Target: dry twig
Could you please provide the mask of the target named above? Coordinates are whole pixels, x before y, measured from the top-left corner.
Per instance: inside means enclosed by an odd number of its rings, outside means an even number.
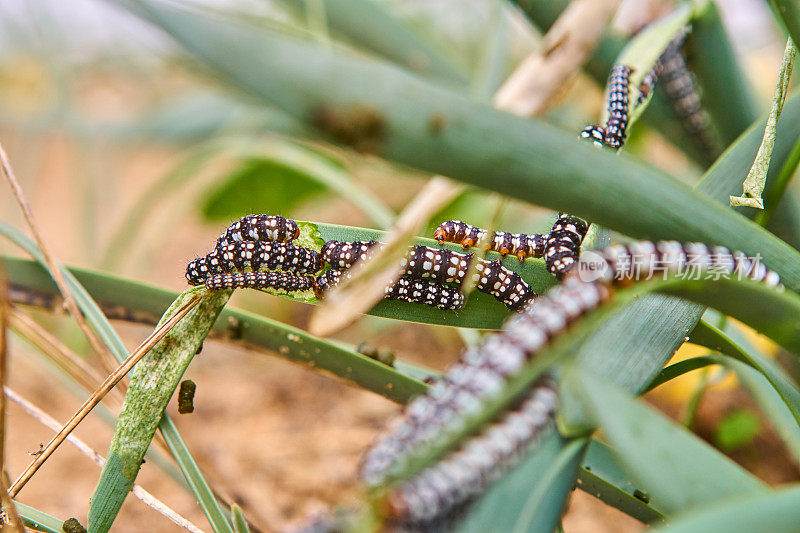
[[[538,116],[549,107],[568,82],[579,70],[602,37],[605,28],[618,7],[619,0],[573,0],[545,35],[542,50],[528,56],[512,74],[496,94],[494,100],[496,107],[521,116]]]
[[[408,253],[408,244],[431,215],[445,205],[461,191],[463,187],[441,176],[436,176],[430,180],[406,207],[387,234],[384,245],[371,259],[353,267],[353,277],[349,282],[344,282],[327,296],[325,303],[316,310],[309,323],[309,331],[313,334],[320,336],[330,335],[355,321],[359,314],[369,309],[384,297],[386,284],[395,282],[400,276],[399,264],[402,257]]]

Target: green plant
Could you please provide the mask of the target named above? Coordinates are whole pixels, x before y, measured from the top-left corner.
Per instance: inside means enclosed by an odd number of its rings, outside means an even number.
[[[791,374],[741,337],[725,318],[706,310],[707,305],[765,334],[796,356],[800,351],[800,253],[800,220],[795,199],[785,185],[796,169],[800,121],[800,98],[788,98],[778,122],[764,192],[766,217],[751,209],[726,206],[750,169],[763,134],[746,77],[738,64],[713,2],[684,5],[626,46],[620,37],[606,36],[585,69],[603,82],[614,61],[633,65],[636,86],[684,24],[693,24],[689,45],[695,47],[697,78],[726,151],[712,163],[697,142],[682,133],[659,95],[633,119],[637,135],[648,124],[699,165],[711,163],[693,188],[635,156],[595,149],[542,119],[519,118],[495,109],[481,99],[509,60],[493,40],[486,45],[489,67],[470,69],[464,56],[414,30],[374,0],[307,1],[290,25],[161,0],[111,0],[170,34],[209,73],[254,99],[241,104],[232,90],[220,101],[223,111],[247,105],[283,119],[276,125],[258,115],[240,132],[207,130],[182,163],[148,193],[110,245],[106,264],[119,264],[139,225],[182,185],[198,180],[198,170],[215,160],[234,159],[233,169],[213,181],[214,194],[202,204],[207,217],[225,217],[251,207],[257,192],[287,211],[332,190],[385,230],[395,217],[379,194],[368,192],[345,171],[366,152],[421,172],[434,173],[517,200],[582,216],[596,225],[584,248],[602,245],[611,229],[626,237],[706,242],[757,255],[782,277],[785,293],[743,281],[655,281],[618,291],[612,304],[590,313],[544,351],[458,427],[448,427],[389,481],[398,482],[427,467],[504,411],[545,371],[554,371],[561,381],[558,429],[537,442],[517,467],[494,484],[466,513],[458,528],[466,530],[550,531],[557,527],[567,496],[576,485],[635,518],[668,531],[717,526],[744,532],[754,525],[773,531],[793,530],[799,506],[796,485],[776,491],[683,428],[636,400],[634,396],[694,369],[720,364],[738,374],[797,461],[800,455],[800,391]],[[110,530],[157,428],[215,531],[247,530],[243,511],[234,504],[229,513],[206,481],[169,417],[161,413],[208,331],[222,332],[401,403],[425,391],[424,371],[399,363],[392,369],[334,341],[328,341],[266,317],[224,307],[229,294],[191,289],[182,295],[90,270],[65,268],[66,280],[90,325],[120,363],[128,352],[107,319],[111,305],[133,310],[152,318],[198,294],[201,302],[137,367],[89,513],[89,531]],[[385,300],[368,313],[392,319],[476,329],[499,329],[510,313],[487,295],[472,292],[464,309],[456,313]],[[0,231],[34,257],[34,261],[5,258],[10,283],[35,294],[57,295],[38,247],[5,223]],[[367,240],[381,237],[380,230],[301,221],[301,244],[318,249],[325,240]],[[523,1],[500,5],[498,21],[522,11],[544,30],[555,21],[560,3]],[[718,433],[719,447],[730,449],[753,437],[752,419],[727,419]],[[528,259],[518,270],[539,294],[556,283],[541,260]],[[687,341],[709,348],[709,354],[665,367],[676,349]],[[800,26],[788,1],[770,3],[792,37]],[[20,504],[22,518],[56,531],[61,522]],[[496,218],[483,202],[469,203],[468,214],[494,223]],[[382,513],[362,511],[351,527],[375,527]],[[369,32],[352,22],[367,8]],[[543,225],[532,218],[513,230],[531,231]],[[289,131],[292,138],[259,136],[267,130]],[[365,510],[383,498],[380,493],[365,495]],[[353,147],[357,153],[331,149],[332,144]],[[601,427],[605,444],[590,435]],[[276,189],[258,185],[267,178]]]

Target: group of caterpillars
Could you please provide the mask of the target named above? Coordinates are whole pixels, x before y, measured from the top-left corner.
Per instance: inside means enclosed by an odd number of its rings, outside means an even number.
[[[334,240],[326,242],[320,252],[292,244],[300,233],[296,222],[277,215],[248,215],[231,225],[217,240],[215,248],[208,254],[189,262],[185,278],[193,285],[204,284],[210,290],[242,288],[272,288],[292,292],[312,289],[319,299],[349,274],[348,270],[382,244],[376,241],[339,242]],[[400,279],[386,288],[385,298],[425,304],[448,310],[460,309],[466,300],[460,289],[466,280],[473,261],[477,261],[473,278],[476,288],[493,296],[513,311],[521,311],[537,296],[523,278],[497,261],[487,261],[470,253],[460,253],[447,249],[417,245],[412,247],[402,263],[403,273]],[[512,253],[522,260],[528,257],[544,257],[549,270],[559,279],[577,260],[581,243],[587,229],[586,222],[568,215],[560,215],[548,235],[531,235],[496,232],[490,242],[489,248],[500,252],[502,256]],[[436,230],[435,237],[439,242],[457,242],[467,248],[481,241],[486,231],[459,221],[447,221]]]
[[[592,257],[591,271],[604,273],[589,280],[582,279],[574,261],[580,261],[570,248],[549,251],[542,237],[496,233],[489,243],[492,250],[524,256],[544,254],[548,267],[563,283],[551,289],[520,314],[508,320],[501,332],[468,349],[426,393],[413,399],[390,428],[373,443],[362,459],[361,476],[367,487],[378,488],[400,473],[408,462],[442,436],[442,431],[459,431],[464,414],[478,411],[483,403],[503,393],[505,383],[573,324],[608,301],[617,286],[629,284],[633,278],[648,279],[658,273],[680,273],[689,263],[708,270],[745,276],[774,287],[780,284],[778,275],[741,253],[697,243],[683,244],[673,241],[645,242],[613,246]],[[498,416],[491,425],[462,442],[436,462],[387,491],[384,508],[387,523],[402,531],[436,531],[446,529],[476,497],[517,463],[536,441],[553,428],[553,416],[558,404],[557,388],[554,379],[545,373],[520,396],[510,410]],[[710,145],[712,141],[707,116],[700,106],[694,82],[680,53],[684,32],[669,45],[655,67],[644,78],[638,89],[637,106],[646,101],[660,75],[665,85],[665,92],[688,131]],[[612,71],[608,85],[608,119],[604,126],[589,126],[579,135],[602,147],[617,150],[624,145],[628,129],[631,67],[617,64]],[[479,229],[460,223],[444,223],[435,237],[473,245],[486,237]]]
[[[635,101],[636,106],[643,104],[648,98],[659,80],[666,96],[682,127],[688,134],[696,139],[709,156],[716,157],[720,150],[719,141],[711,127],[709,115],[702,106],[700,96],[694,79],[686,64],[681,48],[688,31],[687,27],[666,48],[654,66],[642,79],[638,87],[638,94]],[[630,82],[633,69],[626,65],[615,65],[612,69],[606,89],[608,118],[604,125],[589,125],[579,135],[597,145],[617,150],[622,147],[626,139],[628,124],[631,112]]]
[[[536,299],[525,281],[496,261],[478,260],[476,285],[521,313],[507,321],[502,331],[467,350],[427,392],[413,399],[385,433],[375,440],[362,458],[361,479],[370,488],[382,487],[414,457],[448,430],[458,429],[457,421],[503,391],[505,383],[579,319],[609,301],[617,285],[631,283],[633,264],[640,279],[648,279],[656,271],[678,273],[688,264],[717,273],[737,273],[772,286],[780,285],[778,275],[743,254],[697,243],[683,244],[674,241],[646,242],[612,246],[593,256],[593,271],[604,273],[596,279],[584,280],[576,274],[581,244],[588,225],[579,218],[561,213],[548,235],[531,235],[496,232],[487,238],[486,231],[457,220],[442,223],[433,235],[437,241],[461,244],[465,249],[483,243],[503,256],[543,257],[549,271],[562,283]],[[558,401],[555,379],[544,374],[489,426],[465,440],[426,469],[385,491],[384,519],[396,530],[425,531],[442,529],[493,482],[514,466],[536,441],[553,428],[553,417]],[[366,259],[379,242],[326,242],[320,253],[290,245],[297,234],[297,225],[287,219],[258,215],[242,219],[222,235],[214,252],[189,264],[187,278],[191,284],[205,283],[209,289],[244,287],[276,287],[291,291],[312,288],[319,297],[343,278],[356,262]],[[405,260],[403,277],[387,290],[386,296],[455,310],[464,304],[460,289],[475,254],[461,254],[445,249],[414,246]],[[635,103],[643,104],[660,76],[666,93],[686,129],[710,145],[713,140],[691,76],[680,54],[683,33],[668,47],[653,70],[644,77]],[[588,126],[580,136],[615,151],[625,143],[629,116],[630,67],[619,65],[612,70],[608,86],[608,119],[604,126]],[[307,531],[336,531],[340,524],[329,515],[309,524]],[[327,264],[331,267],[312,278]]]

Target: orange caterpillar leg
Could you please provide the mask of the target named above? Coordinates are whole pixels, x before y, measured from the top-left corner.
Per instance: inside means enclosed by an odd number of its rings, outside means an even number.
[[[434,240],[435,239],[441,244],[445,241],[446,237],[446,235],[445,231],[441,228],[437,228],[433,236]]]
[[[510,253],[510,250],[508,248],[504,247],[499,250],[498,251],[503,258]]]
[[[461,243],[464,249],[470,248],[476,244],[474,240],[470,237],[466,237]]]
[[[524,261],[526,259],[527,255],[525,251],[518,251],[516,255],[520,261]]]

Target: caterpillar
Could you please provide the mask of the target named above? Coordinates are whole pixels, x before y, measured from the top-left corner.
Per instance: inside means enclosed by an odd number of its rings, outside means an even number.
[[[407,276],[400,278],[397,282],[386,287],[385,292],[385,299],[398,300],[428,305],[447,310],[457,310],[464,306],[465,299],[463,293],[457,288],[432,281],[415,279]],[[317,296],[322,299],[325,292],[338,284],[341,279],[350,276],[347,272],[332,269],[325,272],[316,278]]]
[[[445,249],[437,249],[421,245],[412,246],[408,256],[402,260],[401,265],[404,269],[404,275],[417,280],[428,280],[440,283],[453,283],[461,287],[467,276],[474,254],[464,254]],[[518,274],[506,268],[496,261],[492,262],[479,259],[476,268],[475,280],[477,289],[492,295],[512,310],[518,311],[530,302],[536,295],[525,280]],[[347,269],[367,256],[370,249],[381,244],[375,241],[361,241],[346,243],[335,241],[328,241],[323,248],[322,257],[337,268]],[[318,285],[322,287],[328,284],[328,277],[318,278]]]
[[[495,232],[487,248],[497,252],[504,256],[508,254],[516,255],[521,261],[528,257],[541,257],[544,251],[544,244],[547,236],[539,234],[528,235],[503,232]],[[441,244],[445,242],[454,242],[462,245],[466,249],[476,245],[487,235],[485,230],[458,220],[451,220],[443,223],[437,228],[433,236]]]
[[[423,280],[419,280],[403,277],[386,290],[386,299],[399,300],[414,303],[421,303],[437,307],[446,310],[457,310],[464,306],[465,297],[457,288],[453,288],[437,283]]]
[[[295,221],[278,215],[252,214],[243,217],[238,221],[230,225],[217,239],[217,249],[235,242],[248,241],[264,241],[291,242],[299,236],[299,227]]]
[[[388,499],[388,519],[419,526],[427,525],[467,503],[482,493],[487,486],[507,472],[541,436],[553,427],[552,419],[557,405],[556,385],[552,378],[545,376],[537,381],[525,395],[519,405],[481,433],[465,441],[459,449],[426,469],[409,481],[400,485],[391,492]]]
[[[659,60],[657,69],[666,95],[670,102],[684,129],[691,135],[698,139],[708,153],[714,156],[720,152],[720,143],[711,127],[711,122],[707,111],[703,108],[698,88],[681,51],[683,36],[678,37],[665,50]]]
[[[582,260],[596,275],[592,281],[583,281],[578,274],[585,270],[580,268],[572,272],[563,283],[550,290],[524,312],[507,321],[502,331],[464,353],[459,361],[427,393],[412,400],[392,428],[372,445],[362,459],[361,477],[368,486],[379,485],[411,456],[427,445],[466,413],[479,409],[484,401],[499,394],[508,378],[521,370],[523,365],[567,330],[578,319],[601,306],[611,298],[614,287],[628,284],[635,267],[638,279],[648,279],[660,272],[671,274],[681,273],[691,264],[696,272],[721,277],[735,274],[776,287],[780,286],[779,276],[757,261],[752,261],[743,253],[697,243],[683,244],[674,241],[644,242],[625,245],[616,245]],[[399,502],[391,506],[394,519],[400,523],[430,517],[429,502],[436,502],[435,513],[446,513],[447,507],[463,501],[458,492],[463,489],[456,480],[449,479],[449,483],[435,487],[427,483],[419,493],[415,488],[416,476],[403,484],[396,495],[391,493],[388,499],[397,498]],[[513,454],[491,460],[507,468],[513,461]]]
[[[589,140],[596,146],[602,147],[606,146],[605,141],[605,128],[601,126],[597,125],[590,125],[583,129],[580,133],[580,138],[584,139]]]
[[[302,291],[316,288],[314,278],[309,276],[301,276],[280,272],[257,271],[255,272],[238,272],[214,274],[206,278],[204,282],[208,290],[214,290],[244,288],[253,288],[260,289],[265,288],[280,289],[290,292]]]
[[[608,108],[609,116],[605,125],[604,143],[611,148],[618,149],[625,143],[629,109],[629,94],[630,76],[633,70],[627,65],[615,65],[610,76],[608,86]]]
[[[267,241],[237,241],[218,247],[204,257],[195,259],[187,265],[186,278],[189,283],[195,285],[202,284],[207,277],[216,274],[228,273],[235,270],[240,271],[247,267],[257,270],[264,268],[271,270],[281,270],[300,273],[315,273],[322,269],[322,262],[320,254],[316,251],[286,243],[282,243]]]
[[[642,105],[647,99],[655,87],[658,77],[658,73],[660,69],[660,62],[659,60],[642,79],[638,88],[638,94],[636,102],[636,106]]]
[[[330,240],[325,243],[322,248],[320,253],[323,261],[338,269],[343,270],[351,268],[356,262],[366,260],[368,256],[368,251],[378,244],[378,241],[364,241],[342,242],[334,240]]]
[[[580,247],[588,229],[588,225],[581,219],[568,214],[562,213],[557,218],[551,229],[545,248],[544,256],[547,268],[558,280],[562,279],[566,272],[572,268],[578,259],[580,252]]]

